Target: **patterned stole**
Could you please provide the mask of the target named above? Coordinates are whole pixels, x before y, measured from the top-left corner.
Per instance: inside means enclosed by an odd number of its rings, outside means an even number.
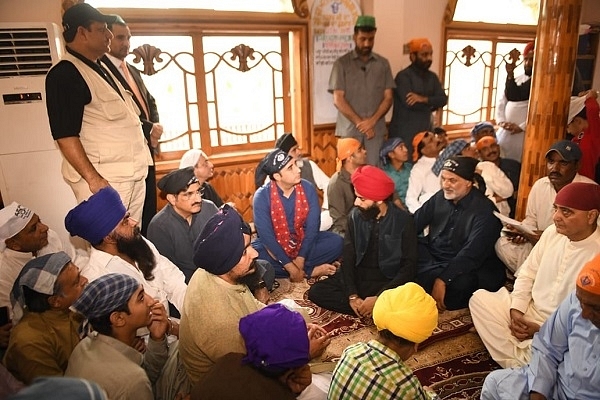
[[[277,241],[282,247],[289,258],[296,259],[304,237],[304,224],[308,215],[309,208],[305,193],[300,182],[294,188],[296,197],[295,201],[294,226],[295,234],[290,233],[285,210],[282,203],[278,192],[276,183],[271,180],[270,185],[271,215],[271,219],[273,224],[275,236]]]

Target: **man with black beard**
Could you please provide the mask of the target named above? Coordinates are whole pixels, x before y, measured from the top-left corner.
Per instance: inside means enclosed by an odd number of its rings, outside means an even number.
[[[425,38],[414,38],[409,43],[411,65],[398,73],[395,78],[396,87],[393,92],[393,113],[389,128],[389,136],[402,138],[408,149],[408,153],[412,155],[413,149],[412,143],[414,135],[423,131],[432,131],[432,111],[444,107],[448,100],[437,75],[429,70],[432,64],[432,46],[429,40]]]
[[[385,139],[386,130],[385,115],[392,104],[392,93],[394,86],[390,64],[387,59],[372,51],[377,30],[375,20],[372,16],[363,15],[358,17],[354,29],[353,37],[355,48],[335,61],[330,75],[328,91],[333,94],[333,101],[338,112],[337,116],[335,136],[344,138],[349,137],[357,139],[367,151],[367,163],[371,165],[377,165],[379,161],[378,157],[379,151]]]
[[[316,304],[327,309],[347,314],[370,318],[378,295],[385,290],[397,287],[415,279],[417,258],[417,238],[415,226],[412,217],[406,211],[394,206],[391,201],[395,188],[394,182],[381,169],[368,165],[358,167],[351,177],[356,196],[355,206],[350,213],[344,241],[342,266],[338,272],[327,279],[316,282],[308,291],[308,298]]]
[[[181,313],[184,298],[187,288],[184,275],[173,263],[159,253],[153,244],[141,235],[138,222],[131,218],[115,190],[107,186],[72,209],[65,218],[65,227],[72,236],[80,236],[92,245],[89,262],[80,272],[91,282],[101,276],[111,273],[120,273],[132,276],[143,286],[146,293],[163,304],[168,311],[169,302]],[[170,334],[178,335],[178,325],[173,321]]]
[[[240,319],[266,306],[254,297],[243,279],[256,270],[256,260],[258,253],[251,245],[251,232],[250,227],[236,210],[225,203],[207,223],[194,245],[194,263],[199,267],[190,280],[181,321],[180,354],[192,386],[205,376],[220,358],[231,352],[246,354],[246,346],[238,328]],[[326,331],[314,324],[308,324],[308,332],[311,359],[321,354],[330,341]]]

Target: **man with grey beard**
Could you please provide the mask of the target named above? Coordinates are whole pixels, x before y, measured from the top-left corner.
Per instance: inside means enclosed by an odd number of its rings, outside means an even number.
[[[456,156],[448,159],[444,162],[440,176],[442,189],[429,199],[414,215],[417,233],[421,233],[428,226],[428,235],[419,239],[418,250],[417,277],[416,281],[434,298],[440,311],[457,309],[467,307],[469,299],[474,291],[481,288],[491,291],[496,291],[502,286],[505,280],[504,266],[494,252],[494,244],[500,235],[502,225],[492,212],[496,210],[494,204],[484,195],[483,180],[475,171],[478,160],[468,157]]]
[[[168,301],[181,313],[187,288],[184,275],[173,263],[159,253],[154,245],[141,235],[138,223],[130,217],[116,191],[110,187],[105,187],[70,211],[65,218],[65,227],[72,236],[78,235],[92,244],[88,266],[82,269],[82,274],[91,281],[109,273],[120,273],[132,276],[143,286],[146,293],[160,302],[168,309]],[[173,321],[169,334],[178,335],[178,325]]]

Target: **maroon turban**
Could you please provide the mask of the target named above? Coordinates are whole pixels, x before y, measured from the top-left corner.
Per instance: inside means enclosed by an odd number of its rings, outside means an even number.
[[[393,194],[395,189],[395,185],[391,178],[382,170],[376,167],[369,165],[365,165],[360,167],[352,174],[351,179],[355,189],[361,196],[367,199],[375,201],[383,201]]]
[[[595,209],[600,211],[600,186],[594,183],[572,182],[561,189],[556,196],[554,203],[558,206],[561,206],[583,211],[589,211]]]
[[[523,56],[526,56],[527,54],[535,49],[535,45],[533,41],[532,42],[528,42],[525,47],[523,51]]]

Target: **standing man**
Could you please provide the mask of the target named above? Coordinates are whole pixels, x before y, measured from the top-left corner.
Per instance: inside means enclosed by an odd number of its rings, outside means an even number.
[[[110,45],[110,51],[101,57],[102,61],[122,85],[127,90],[134,94],[133,99],[140,112],[140,118],[144,135],[148,143],[151,154],[158,150],[159,140],[164,129],[159,123],[159,115],[154,97],[150,94],[143,81],[140,73],[136,68],[125,62],[125,57],[129,54],[131,33],[126,23],[120,16],[116,15],[116,22],[107,24],[114,37]],[[146,179],[146,194],[141,222],[142,234],[146,236],[146,231],[152,217],[156,214],[157,204],[155,167],[153,163],[148,168],[148,175]]]
[[[413,151],[413,138],[419,131],[432,131],[432,111],[444,107],[447,103],[448,98],[442,87],[437,75],[429,70],[432,64],[432,56],[433,52],[431,42],[426,38],[414,38],[409,43],[411,65],[398,73],[395,78],[395,89],[393,93],[394,108],[390,126],[390,137],[399,137],[403,139],[407,146],[410,155]]]
[[[46,103],[51,131],[64,158],[62,168],[63,177],[71,187],[79,203],[106,186],[113,186],[134,219],[141,220],[145,194],[145,179],[148,173],[148,166],[154,164],[142,130],[139,113],[132,96],[98,60],[108,51],[113,36],[106,25],[115,21],[115,17],[102,14],[87,3],[79,3],[68,9],[63,16],[63,33],[67,52],[61,61],[50,70],[46,78]]]
[[[501,95],[497,102],[496,109],[496,122],[500,127],[496,135],[499,144],[505,157],[521,162],[524,136],[525,132],[528,109],[528,103],[530,94],[534,52],[534,42],[528,42],[523,51],[523,60],[524,74],[514,77],[514,64],[506,63],[507,77],[504,91],[499,91]]]
[[[376,31],[375,17],[363,15],[358,17],[355,25],[353,38],[355,43],[355,49],[336,60],[333,66],[329,81],[329,92],[333,93],[334,104],[338,110],[335,136],[340,137],[354,137],[362,143],[367,152],[367,162],[372,165],[378,165],[378,154],[385,137],[386,129],[384,116],[392,105],[392,91],[395,86],[393,80],[388,60],[372,52]]]

